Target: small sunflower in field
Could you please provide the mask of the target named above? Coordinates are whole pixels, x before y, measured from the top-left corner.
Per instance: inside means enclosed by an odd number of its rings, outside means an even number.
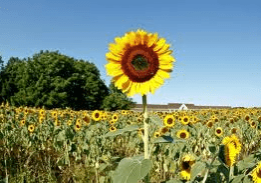
[[[119,118],[119,117],[118,113],[114,113],[112,116],[111,120],[117,122]]]
[[[81,122],[76,122],[75,125],[74,129],[76,130],[74,131],[80,131],[82,124],[81,126]]]
[[[239,131],[239,129],[235,127],[234,126],[231,130],[231,133],[234,134],[238,133]]]
[[[257,118],[258,122],[261,122],[261,116],[258,116],[258,120]]]
[[[183,116],[181,122],[183,125],[188,125],[190,123],[189,118],[189,116]]]
[[[58,116],[58,112],[55,110],[51,112],[51,116],[54,118],[57,118]]]
[[[45,118],[44,116],[40,116],[39,119],[39,123],[42,124],[44,122]]]
[[[169,128],[165,126],[165,127],[160,128],[159,132],[160,132],[161,135],[163,135],[167,133],[168,131],[169,133]]]
[[[208,128],[212,128],[214,124],[213,121],[208,121],[206,124],[206,125]]]
[[[31,134],[33,132],[35,128],[34,125],[33,126],[32,124],[28,126],[28,130]]]
[[[70,118],[67,122],[67,125],[70,126],[72,125],[72,120]]]
[[[156,89],[163,85],[165,78],[170,78],[170,73],[173,68],[173,63],[176,60],[171,55],[172,51],[169,49],[170,45],[166,44],[166,40],[163,38],[158,38],[158,34],[147,33],[146,31],[138,29],[136,32],[128,32],[122,37],[115,37],[115,44],[110,44],[109,47],[110,52],[106,53],[106,58],[109,63],[105,66],[107,70],[108,75],[113,77],[112,81],[118,89],[120,89],[129,96],[132,96],[136,94],[146,95],[148,92],[154,93]]]
[[[144,134],[144,128],[139,128],[138,131],[138,135],[142,137]]]
[[[109,122],[110,125],[114,125],[116,122],[117,121],[111,120]]]
[[[89,125],[91,121],[91,119],[89,115],[88,114],[84,114],[82,118],[82,120],[83,120],[85,125]]]
[[[256,128],[257,126],[256,122],[252,120],[249,120],[249,123],[252,128]]]
[[[217,127],[215,130],[215,135],[219,137],[223,135],[223,129],[221,127]]]
[[[39,112],[40,117],[41,116],[45,116],[46,115],[46,111],[44,109],[40,109]]]
[[[254,183],[261,183],[261,162],[259,162],[256,167],[256,168],[253,169],[251,173],[252,179]]]
[[[155,131],[153,136],[156,138],[160,137],[161,136],[160,132],[156,131],[156,133]]]
[[[100,121],[102,116],[102,112],[97,110],[96,110],[92,112],[92,119],[95,121]]]
[[[122,115],[126,115],[130,113],[129,112],[128,110],[122,110],[121,113]]]
[[[114,126],[110,126],[109,131],[112,132],[116,131],[118,129]]]
[[[174,119],[173,115],[166,115],[164,119],[164,122],[165,126],[169,127],[173,127],[175,123],[175,119]]]
[[[249,121],[250,120],[250,116],[248,114],[244,116],[244,120]]]
[[[26,122],[25,119],[22,119],[20,122],[20,126],[24,126]]]
[[[180,130],[178,131],[176,136],[181,139],[188,139],[190,135],[190,133],[186,130]]]
[[[191,155],[188,154],[188,155],[183,156],[180,163],[181,173],[180,171],[180,176],[182,180],[190,180],[191,178],[191,167],[195,162],[195,158]]]

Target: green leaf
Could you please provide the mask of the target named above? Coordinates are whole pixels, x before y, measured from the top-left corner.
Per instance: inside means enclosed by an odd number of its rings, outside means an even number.
[[[164,125],[161,118],[157,115],[150,115],[149,118],[150,121],[160,127],[163,127]]]
[[[124,133],[125,132],[135,131],[135,130],[139,129],[139,126],[137,125],[130,125],[122,129],[119,129],[113,132],[109,132],[106,134],[100,137],[110,137],[119,135]]]
[[[166,182],[167,183],[183,183],[181,180],[177,179],[172,179]]]
[[[152,164],[151,160],[147,159],[143,159],[143,157],[134,157],[132,158],[125,158],[121,160],[116,170],[112,175],[113,183],[135,183],[144,178],[149,172],[151,168]]]
[[[255,155],[252,155],[248,156],[249,157],[242,159],[244,160],[239,161],[238,164],[239,171],[241,171],[247,168],[249,168],[255,165],[256,164],[255,161],[256,160],[254,156]]]
[[[243,183],[251,183],[252,181],[247,177],[249,176],[245,176],[244,181],[243,179]]]
[[[183,142],[187,142],[184,140],[178,140],[174,139],[170,136],[164,136],[164,135],[160,137],[154,139],[154,143],[172,143]]]
[[[204,170],[206,166],[205,163],[201,162],[196,162],[193,166],[192,164],[191,173],[191,180],[194,180],[197,175],[201,172],[203,171],[201,170]]]
[[[216,146],[212,145],[211,146],[210,144],[209,149],[211,153],[215,153],[217,149]]]
[[[239,175],[235,177],[234,178],[231,182],[232,183],[236,183],[243,182],[241,181],[243,177],[246,177],[244,176],[246,175],[243,174]]]

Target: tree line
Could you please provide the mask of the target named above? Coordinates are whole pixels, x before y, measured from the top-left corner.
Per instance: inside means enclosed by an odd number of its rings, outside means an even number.
[[[68,107],[77,110],[106,110],[111,111],[123,109],[130,109],[135,103],[118,89],[112,83],[107,87],[101,78],[100,73],[95,64],[81,59],[77,60],[71,57],[62,54],[57,51],[41,51],[35,54],[31,57],[20,59],[17,57],[10,57],[10,58],[5,66],[1,56],[0,57],[0,103],[7,102],[14,106],[43,107],[47,109],[58,108],[64,108]]]

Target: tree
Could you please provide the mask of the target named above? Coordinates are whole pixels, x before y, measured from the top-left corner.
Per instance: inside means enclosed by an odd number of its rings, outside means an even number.
[[[102,107],[105,110],[111,111],[120,110],[127,110],[132,108],[135,104],[135,102],[133,102],[131,98],[129,98],[120,90],[115,87],[113,83],[110,83],[109,90],[110,88],[110,95],[109,95],[104,99]]]
[[[44,53],[41,49],[40,53],[34,54],[32,58],[28,58],[23,60],[19,60],[10,59],[4,70],[5,79],[2,93],[12,105],[18,106],[23,105],[37,107],[45,106],[47,108],[62,108],[69,107],[76,110],[84,109],[89,110],[100,109],[103,99],[110,93],[107,87],[101,79],[99,71],[94,64],[87,61],[75,59],[61,54],[57,51],[53,52],[45,51]]]

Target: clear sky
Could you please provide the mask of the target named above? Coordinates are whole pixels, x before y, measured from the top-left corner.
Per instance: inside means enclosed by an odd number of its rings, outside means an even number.
[[[122,36],[128,31],[136,31],[139,27],[153,33],[158,32],[159,36],[166,38],[168,43],[172,44],[173,55],[176,59],[175,67],[170,79],[166,80],[164,85],[156,91],[154,95],[148,94],[148,103],[157,104],[178,103],[193,103],[197,105],[222,105],[250,107],[261,107],[261,1],[257,0],[242,1],[238,0],[154,0],[134,0],[130,1],[116,0],[54,0],[0,0],[0,54],[6,63],[11,56],[22,58],[30,57],[41,50],[56,50],[65,55],[79,59],[83,59],[95,63],[107,85],[109,84],[111,78],[107,76],[104,66],[107,62],[104,55],[108,52],[108,44],[113,41],[116,36]],[[141,96],[137,95],[132,98],[137,102],[141,104]]]

